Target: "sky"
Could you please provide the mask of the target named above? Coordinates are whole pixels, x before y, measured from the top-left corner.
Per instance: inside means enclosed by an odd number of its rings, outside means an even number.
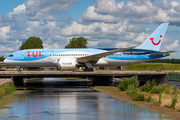
[[[64,48],[69,42],[72,37],[83,37],[88,39],[88,48],[122,48],[134,46],[138,46],[150,36],[151,34],[161,23],[168,22],[170,23],[163,41],[160,51],[169,51],[173,50],[178,51],[171,54],[168,58],[176,58],[180,59],[180,50],[179,46],[180,34],[180,0],[0,0],[0,56],[7,57],[11,53],[18,50],[23,41],[26,41],[30,36],[40,37],[43,42],[44,49],[59,48]]]

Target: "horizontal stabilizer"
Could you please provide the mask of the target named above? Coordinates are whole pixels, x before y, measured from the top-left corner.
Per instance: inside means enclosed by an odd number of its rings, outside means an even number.
[[[121,52],[125,50],[131,49],[136,47],[137,46],[133,47],[125,48],[109,51],[107,52],[99,53],[95,54],[83,57],[77,58],[78,62],[85,62],[95,60],[93,61],[98,61],[100,58],[105,57],[109,55],[113,55],[114,53]]]
[[[155,56],[159,55],[166,54],[167,57],[169,54],[170,53],[175,52],[177,51],[169,51],[167,52],[163,52],[151,54],[145,54],[148,56]]]

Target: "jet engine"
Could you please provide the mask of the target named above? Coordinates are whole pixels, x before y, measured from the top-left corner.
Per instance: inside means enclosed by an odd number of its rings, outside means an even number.
[[[60,58],[62,59],[58,59],[57,63],[58,65],[58,69],[65,70],[71,70],[75,69],[78,64],[77,60],[74,58]]]

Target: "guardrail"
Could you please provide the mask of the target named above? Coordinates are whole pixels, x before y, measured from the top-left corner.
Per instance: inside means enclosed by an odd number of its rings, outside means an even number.
[[[180,73],[169,73],[168,75],[168,79],[174,81],[180,81]]]

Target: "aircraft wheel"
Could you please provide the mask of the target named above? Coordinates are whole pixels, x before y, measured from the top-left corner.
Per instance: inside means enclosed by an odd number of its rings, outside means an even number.
[[[21,72],[21,69],[19,69],[18,72]]]

